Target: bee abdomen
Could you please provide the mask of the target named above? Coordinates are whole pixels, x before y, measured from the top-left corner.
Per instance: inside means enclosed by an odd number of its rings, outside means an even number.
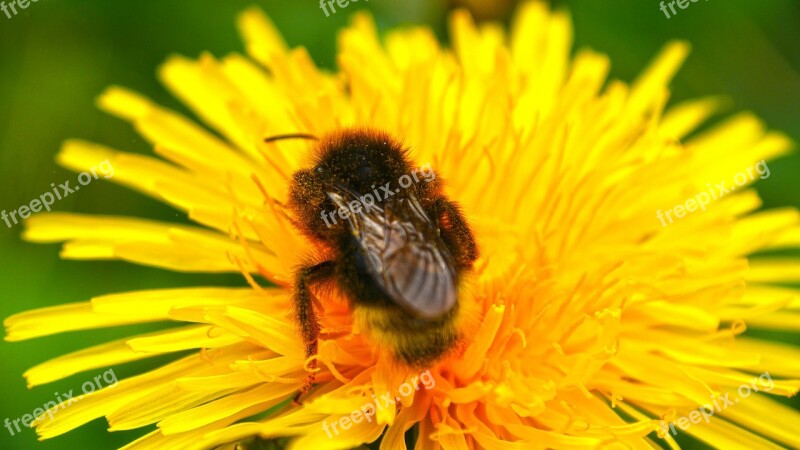
[[[399,308],[373,307],[357,305],[354,312],[356,320],[359,324],[361,329],[367,330],[371,339],[378,341],[381,347],[388,347],[398,361],[412,367],[422,367],[430,365],[453,349],[460,338],[455,319],[458,312],[457,306],[441,318],[429,321],[415,318]]]

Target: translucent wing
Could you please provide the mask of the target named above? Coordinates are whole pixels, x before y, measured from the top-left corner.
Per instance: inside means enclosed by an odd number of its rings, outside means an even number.
[[[401,196],[388,199],[380,206],[360,204],[361,208],[354,208],[348,219],[348,224],[356,239],[368,271],[375,281],[394,302],[421,319],[435,319],[450,311],[457,301],[457,279],[453,258],[439,236],[437,228],[427,215],[412,192],[406,192]],[[336,205],[350,210],[349,204],[359,198],[353,193],[338,186],[328,189],[328,195]]]

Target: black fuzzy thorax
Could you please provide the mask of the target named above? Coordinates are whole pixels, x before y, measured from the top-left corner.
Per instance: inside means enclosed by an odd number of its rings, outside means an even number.
[[[371,131],[348,134],[337,134],[321,145],[315,158],[314,170],[323,184],[344,186],[359,195],[366,194],[387,183],[396,184],[399,178],[411,171],[406,150],[386,133]]]

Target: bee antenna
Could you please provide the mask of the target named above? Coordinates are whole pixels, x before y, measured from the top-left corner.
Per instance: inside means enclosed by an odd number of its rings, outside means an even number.
[[[269,143],[281,140],[288,139],[301,139],[314,140],[316,141],[320,139],[314,135],[303,133],[295,133],[293,134],[289,134],[277,135],[266,138],[264,140],[265,143]]]

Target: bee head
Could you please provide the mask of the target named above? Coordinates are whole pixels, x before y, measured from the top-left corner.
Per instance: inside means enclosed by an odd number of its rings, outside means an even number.
[[[289,205],[298,217],[296,223],[312,235],[325,239],[332,236],[337,232],[346,230],[345,220],[325,220],[333,213],[344,207],[342,202],[348,203],[369,194],[377,206],[383,203],[389,196],[374,195],[396,186],[401,177],[408,176],[410,169],[407,152],[400,143],[384,132],[365,128],[350,128],[336,131],[321,137],[314,146],[312,167],[295,172],[291,181]],[[415,189],[425,189],[426,183],[415,183]]]
[[[406,159],[407,153],[397,141],[384,132],[370,129],[357,128],[342,130],[323,137],[318,146],[315,164],[311,171],[316,182],[324,186],[340,186],[357,193],[367,193],[388,182],[395,182],[401,176],[409,171],[409,164]]]

